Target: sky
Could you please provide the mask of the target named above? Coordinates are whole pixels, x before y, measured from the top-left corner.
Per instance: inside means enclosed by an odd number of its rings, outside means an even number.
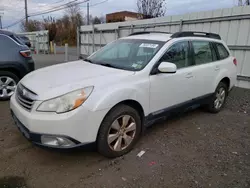
[[[237,5],[237,0],[166,0],[166,15],[173,15],[210,10],[233,7],[233,6]],[[89,0],[90,8],[90,14],[94,16],[104,16],[109,13],[126,10],[129,11],[137,11],[136,0]],[[24,0],[0,0],[0,15],[2,16],[2,20],[3,28],[23,18],[25,14],[24,7]],[[40,11],[44,11],[57,6],[73,1],[79,2],[84,0],[27,0],[28,4],[28,14],[37,13]],[[54,17],[59,18],[64,14],[64,10],[56,12],[50,13],[45,15],[32,17],[31,19],[41,19],[50,15]],[[81,5],[81,11],[83,15],[86,15],[86,2]],[[8,30],[18,31],[20,29],[18,24],[15,26]]]

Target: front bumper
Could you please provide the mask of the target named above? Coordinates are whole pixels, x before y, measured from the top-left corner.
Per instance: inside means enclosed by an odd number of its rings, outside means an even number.
[[[16,126],[26,139],[37,145],[45,147],[60,149],[69,149],[81,147],[85,145],[87,145],[87,143],[83,144],[76,140],[67,136],[61,135],[52,135],[36,133],[32,132],[23,125],[17,118],[13,112],[12,110],[11,113],[11,114]],[[43,136],[58,137],[62,137],[66,138],[70,140],[75,144],[71,146],[62,146],[64,147],[59,146],[55,146],[51,145],[43,144],[41,139],[42,137]]]
[[[74,110],[67,113],[59,114],[48,112],[37,112],[35,109],[40,105],[41,101],[36,101],[31,111],[28,111],[19,105],[14,94],[11,98],[10,103],[10,107],[13,118],[17,126],[27,139],[38,145],[43,145],[47,147],[58,148],[53,146],[44,145],[42,142],[42,136],[51,136],[56,137],[56,136],[65,138],[73,142],[74,146],[67,147],[63,146],[63,148],[72,148],[77,147],[95,142],[97,137],[98,131],[102,121],[106,114],[107,114],[108,110],[96,111],[94,112],[89,110],[82,106]]]

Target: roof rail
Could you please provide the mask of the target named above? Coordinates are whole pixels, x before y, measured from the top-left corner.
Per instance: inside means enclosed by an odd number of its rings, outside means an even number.
[[[186,31],[182,32],[179,32],[175,33],[170,37],[173,38],[188,37],[199,37],[212,38],[221,40],[221,39],[220,35],[213,33],[200,32],[192,31]]]
[[[143,31],[141,32],[136,32],[129,35],[130,36],[138,35],[147,34],[155,33],[166,34],[173,34],[168,32],[154,31]]]

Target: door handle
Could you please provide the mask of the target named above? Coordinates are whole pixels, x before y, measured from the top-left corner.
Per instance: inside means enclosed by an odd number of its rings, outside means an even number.
[[[215,71],[217,71],[221,69],[219,68],[221,67],[217,66],[215,67]]]
[[[192,73],[187,73],[186,76],[186,78],[192,78],[193,77]]]

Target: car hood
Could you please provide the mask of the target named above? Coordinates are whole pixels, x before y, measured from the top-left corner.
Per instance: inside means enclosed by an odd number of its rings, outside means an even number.
[[[90,86],[94,86],[94,87],[102,85],[109,85],[110,82],[119,81],[119,79],[125,76],[133,75],[135,72],[117,69],[103,66],[89,63],[82,60],[51,66],[45,68],[39,69],[25,76],[20,82],[23,85],[28,89],[32,91],[38,95],[38,100],[45,100],[56,97],[75,90]]]

